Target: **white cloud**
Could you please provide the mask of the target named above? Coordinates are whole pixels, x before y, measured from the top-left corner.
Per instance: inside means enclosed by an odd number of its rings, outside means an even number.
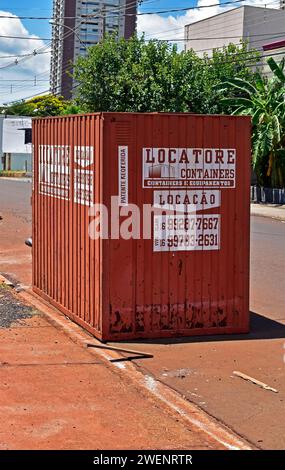
[[[31,34],[25,27],[17,16],[9,12],[0,11],[0,16],[12,16],[16,19],[1,18],[1,23],[0,36],[19,36],[27,39],[13,39],[0,37],[0,103],[4,103],[17,100],[27,96],[39,94],[49,88],[48,78],[49,80],[50,53],[25,58],[21,58],[22,55],[31,53],[46,46],[42,40],[34,40],[28,38],[38,38],[38,36]],[[7,57],[7,59],[2,57],[12,55],[18,56],[19,64],[10,66],[17,59]],[[34,85],[34,79],[37,75],[37,86]],[[39,82],[40,79],[47,82]],[[48,72],[41,76],[43,72]],[[25,80],[32,80],[30,82]]]
[[[16,58],[0,58],[0,103],[5,103],[13,101],[36,94],[40,94],[49,88],[49,83],[50,53],[24,59],[23,61],[19,56],[19,64],[6,68],[3,67],[12,63]],[[197,8],[190,10],[181,15],[175,13],[168,16],[162,16],[157,14],[141,16],[138,17],[138,34],[145,33],[146,39],[154,38],[167,39],[184,39],[184,25],[192,23],[210,17],[235,7],[235,5],[230,5],[223,7],[217,4],[220,0],[198,0]],[[38,38],[29,32],[18,17],[9,12],[0,11],[0,16],[12,16],[17,19],[1,19],[0,36],[21,36],[28,39],[20,40],[0,37],[0,57],[10,55],[19,55],[28,54],[45,46],[43,40],[35,41],[27,38],[32,37]],[[247,4],[250,5],[263,6],[262,0],[248,0],[241,5]],[[272,0],[266,5],[270,8],[278,8],[279,0]],[[35,87],[33,80],[36,75],[38,79],[47,80],[39,85],[39,81]],[[199,8],[200,6],[215,5],[210,8]],[[180,41],[178,46],[183,47],[183,41]],[[23,82],[13,82],[13,80],[22,80]],[[30,83],[23,80],[32,80]]]
[[[184,39],[184,26],[218,14],[237,7],[238,5],[233,5],[235,4],[225,6],[217,5],[220,0],[198,0],[196,9],[189,10],[182,15],[175,16],[171,15],[167,16],[161,16],[157,14],[151,15],[143,15],[138,17],[138,34],[145,34],[146,39],[156,38],[161,39]],[[262,0],[248,0],[239,4],[241,5],[264,6],[265,2],[263,4]],[[279,0],[271,0],[272,2],[266,5],[270,8],[279,8]],[[211,8],[198,8],[201,7],[208,6],[213,5]]]

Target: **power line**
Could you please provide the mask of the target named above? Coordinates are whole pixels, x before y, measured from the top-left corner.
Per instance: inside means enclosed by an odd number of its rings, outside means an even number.
[[[262,58],[276,57],[274,56],[285,55],[283,54],[285,53],[281,52],[279,53],[265,54],[260,56],[260,60]],[[267,65],[264,63],[250,63],[252,64],[247,64],[247,67],[263,67]],[[240,61],[239,61],[235,59],[235,60],[222,61],[221,64],[240,64]],[[207,59],[209,60],[205,60],[205,66],[214,66],[211,62],[211,58]],[[24,101],[28,99],[31,99],[38,96],[38,94],[27,97],[21,99]],[[71,91],[73,91],[79,87],[81,83],[79,83],[72,87]],[[243,62],[250,62],[252,61],[252,57],[248,58],[249,59],[244,58]],[[45,94],[49,92],[49,90],[45,91],[40,93]],[[262,75],[267,75],[263,71]],[[248,51],[248,55],[252,52]],[[21,101],[20,99],[17,101]],[[200,59],[203,60],[205,59]],[[9,102],[12,103],[14,102]]]
[[[43,41],[51,41],[56,39],[54,38],[42,38],[15,36],[0,35],[0,39],[2,37],[8,39],[26,40]],[[59,38],[58,40],[64,39],[68,37],[72,34],[75,34],[77,29],[79,29],[85,20],[94,18],[93,14],[89,15],[82,15],[79,19],[81,18],[82,20],[79,25],[70,32],[70,34],[67,33],[63,38]],[[7,16],[1,15],[0,18],[21,19],[50,19],[55,17],[25,17]],[[37,54],[39,54],[41,50],[51,46],[51,42],[50,44],[42,47],[41,49],[33,51],[31,54],[26,54],[22,56],[26,58],[34,56]],[[16,61],[0,68],[1,69],[8,68],[17,65],[21,61]],[[192,7],[184,9],[173,9],[169,11],[184,11],[189,9],[192,10],[197,9],[197,7]],[[236,1],[231,1],[225,3],[222,5],[239,3],[246,0],[240,0]],[[138,3],[136,1],[131,4],[127,6],[127,9],[131,8]],[[126,9],[125,6],[118,6],[116,11],[118,11]],[[215,5],[203,5],[198,8],[207,8]],[[106,12],[105,17],[107,17],[109,13],[116,10],[112,10],[111,12]],[[153,3],[153,0],[152,0],[147,3]],[[78,18],[76,17],[65,17],[68,18]],[[62,28],[66,27],[63,23]],[[49,53],[44,51],[40,53],[47,53]],[[126,12],[125,15],[129,15]],[[98,14],[94,15],[98,17]],[[61,19],[65,19],[62,16]],[[20,57],[19,55],[14,57]]]
[[[42,41],[49,41],[52,39],[48,38],[43,38],[31,36],[14,36],[4,35],[0,35],[0,38],[11,39],[27,40]]]
[[[9,86],[11,87],[6,86],[8,87],[4,88],[0,86],[0,96],[5,97],[6,100],[7,98],[7,97],[9,94],[14,96],[23,93],[23,89],[30,90],[30,88],[26,86],[20,86],[18,87],[14,85]],[[42,92],[43,94],[42,88],[41,86],[37,86],[36,89],[38,89],[37,96],[41,96]],[[21,101],[21,100],[20,96],[19,99],[16,101]]]
[[[35,80],[36,79],[1,79],[0,77],[0,82],[10,82],[8,83],[15,82],[35,82]],[[49,80],[36,80],[38,82],[46,82]]]
[[[261,59],[271,57],[280,56],[284,56],[284,52],[274,52],[276,53],[266,54],[260,54],[258,59],[256,59],[256,62],[251,64],[247,64],[247,67],[261,66],[265,66],[267,64],[265,63],[260,63]],[[231,64],[231,63],[235,64],[239,64],[242,62],[239,60],[229,60],[227,61],[221,61],[220,64]],[[209,57],[205,59],[201,57],[201,60],[205,60],[205,65],[207,66],[211,66],[214,64],[210,63],[213,59],[212,57]],[[252,61],[253,57],[249,57],[251,58],[243,58],[242,61],[245,62]],[[250,54],[254,54],[254,51],[248,51],[246,54],[242,52],[235,55],[247,54],[250,55]]]
[[[220,6],[242,3],[248,0],[231,0],[233,1],[228,1],[221,4],[220,3],[190,7],[184,7],[167,9],[150,12],[128,13],[122,16],[141,16],[159,14],[169,13],[176,12],[180,12],[199,9],[210,8]],[[17,16],[10,16],[0,15],[0,19],[6,19],[37,20],[52,20],[57,18],[47,16],[49,17]],[[82,19],[91,18],[95,15],[92,14],[88,15],[84,15],[65,17],[60,17],[63,19]],[[148,3],[154,3],[154,0],[152,1]],[[118,8],[122,8],[119,5]],[[134,2],[135,4],[138,2]],[[108,7],[108,5],[105,6]]]
[[[225,6],[230,5],[238,4],[248,1],[246,0],[234,0],[220,3],[205,5],[198,5],[194,7],[187,7],[173,8],[161,10],[133,13],[126,13],[121,16],[136,16],[157,15],[161,14],[187,11],[204,9],[218,6],[222,8]],[[39,17],[31,16],[10,16],[0,15],[0,19],[23,20],[55,20],[59,18],[52,16]],[[61,17],[62,20],[69,19],[83,19],[81,20],[91,19],[98,16],[96,12],[95,16],[94,14],[74,16],[65,16]],[[125,6],[120,6],[120,5],[116,7],[119,9],[125,9]],[[113,12],[111,11],[106,11],[106,17],[110,15],[108,14]],[[147,3],[153,3],[156,1],[152,0]],[[102,11],[101,9],[97,11],[100,13]],[[136,1],[132,6],[137,3]],[[50,40],[49,38],[44,40]],[[274,4],[275,2],[269,3]],[[112,8],[111,4],[109,7]],[[264,5],[269,5],[265,3]],[[106,9],[108,6],[106,4]],[[129,5],[126,9],[128,9]]]
[[[211,21],[211,28],[215,28],[215,31],[223,31],[225,26],[221,24],[218,17],[222,14],[228,14],[235,9],[231,9],[224,12],[218,14],[214,16],[203,19]],[[158,35],[166,34],[170,32],[179,31],[183,30],[184,32],[186,25],[190,30],[193,25],[200,22],[204,20],[199,20],[192,23],[188,23],[178,28],[169,29],[164,31],[149,34],[145,37],[150,37]],[[266,15],[265,21],[263,21],[262,24],[266,23],[270,18],[276,17],[276,13],[281,11],[277,9],[270,9],[264,8]],[[227,21],[227,29],[231,26],[235,26],[241,23],[237,21]],[[261,22],[259,21],[250,23],[247,27],[251,27],[257,24],[259,25]],[[214,27],[216,25],[220,26],[220,28]],[[279,0],[274,1],[278,1],[279,5]],[[271,20],[274,21],[276,20]]]
[[[127,13],[121,16],[136,16],[156,14],[161,14],[169,12],[175,12],[192,10],[215,7],[216,6],[224,7],[226,5],[230,5],[240,3],[248,0],[235,0],[233,1],[229,1],[222,4],[219,3],[210,5],[203,5],[194,7],[178,8],[174,9],[162,10],[155,12],[143,12],[135,14]],[[53,38],[45,38],[30,36],[16,36],[0,35],[0,38],[25,40],[46,41],[51,41]],[[0,19],[8,19],[39,20],[53,20],[58,18],[52,17],[45,17],[11,16],[7,16],[1,15]],[[92,19],[100,14],[101,10],[98,10],[98,14],[83,15],[75,17],[62,17],[59,19],[81,19],[83,20]],[[99,15],[101,16],[108,17],[111,12],[106,11],[106,15]],[[138,2],[134,2],[133,4],[129,5],[126,9],[130,8]],[[126,7],[118,6],[117,9],[123,9]],[[163,34],[167,32],[166,30],[165,32],[157,33],[155,34]],[[183,29],[185,27],[180,27],[182,28],[177,28],[177,30]],[[66,27],[63,23],[61,27]],[[176,28],[172,30],[173,32]],[[81,22],[84,23],[84,21]]]
[[[240,34],[236,36],[225,36],[205,37],[194,38],[189,39],[181,38],[168,39],[162,38],[164,39],[158,38],[153,38],[147,39],[147,42],[153,41],[164,42],[182,41],[185,42],[205,40],[226,39],[234,39],[239,38],[246,41],[247,38],[243,38]],[[254,34],[249,37],[261,37],[268,36],[272,37],[277,35],[278,36],[282,36],[282,38],[285,34],[285,30],[284,32],[276,33],[275,33]]]
[[[204,53],[222,50],[225,46],[226,47],[231,44],[239,47],[240,43],[228,43],[230,44],[226,44],[219,46],[217,46],[209,48],[210,47],[203,49],[196,50],[198,49],[192,49],[196,54],[204,52]],[[263,51],[259,48],[259,50],[257,47],[261,47],[256,45],[256,46],[251,49],[250,50],[248,53],[252,52],[253,53],[259,53],[259,54]],[[255,41],[251,44],[256,44],[263,41],[264,40],[260,39]],[[284,37],[283,33],[281,37],[276,36],[275,38],[272,39],[279,39],[282,37]],[[246,53],[242,51],[238,54],[243,54]],[[188,49],[189,50],[192,48]]]
[[[60,40],[63,39],[67,37],[80,28],[84,23],[88,24],[87,21],[89,19],[94,19],[94,15],[85,15],[87,16],[75,17],[82,20],[81,21],[76,27],[75,27],[71,33],[70,32],[63,35],[63,38],[58,39]],[[166,11],[176,11],[195,10],[201,8],[209,8],[214,6],[216,5],[203,5],[200,7],[193,7],[182,9],[178,8],[169,10]],[[230,4],[241,3],[241,1],[245,1],[246,0],[242,0],[240,1],[236,1],[226,2],[222,5],[218,4],[216,4],[222,7],[225,5]],[[46,49],[51,46],[49,45],[51,44],[47,44],[38,49],[38,53],[40,53],[39,51]],[[184,39],[169,39],[166,41],[173,42],[184,41]],[[33,50],[33,53],[25,55],[25,59],[22,60],[27,60],[34,55],[35,55]],[[6,68],[16,65],[21,62],[24,62],[20,60],[17,64],[13,62],[12,64],[7,64]],[[118,6],[116,11],[120,10],[125,9],[125,7]],[[66,63],[63,63],[64,67],[63,66],[63,71],[67,69],[68,68],[68,64],[66,68],[65,67]],[[106,14],[100,16],[108,17],[110,12],[106,12]],[[50,41],[50,39],[39,38],[38,40],[43,40]],[[44,72],[41,74],[39,74],[39,76],[47,73],[49,72]],[[229,37],[225,37],[221,36],[221,39],[225,38],[225,39]],[[64,28],[65,24],[62,24],[63,29]],[[23,39],[28,39],[27,37],[23,37]],[[162,34],[166,34],[166,30],[165,32],[161,33]],[[272,36],[272,34],[268,34],[268,36]],[[121,16],[128,16],[128,14],[124,15]],[[46,54],[50,51],[45,51]],[[136,5],[137,2],[132,3]],[[152,12],[152,14],[156,13],[158,12]],[[216,37],[212,39],[219,39]],[[133,7],[129,5],[129,8]],[[63,17],[59,18],[63,20]],[[266,36],[264,35],[259,35],[262,36]],[[164,12],[166,12],[165,9]]]
[[[22,101],[26,101],[26,100],[34,98],[40,96],[37,94],[33,95],[23,98],[18,99],[20,100],[9,101],[11,102],[4,103],[5,106],[10,105],[14,103],[17,103]],[[44,94],[48,94],[50,91],[50,90],[46,90],[40,93]]]
[[[259,51],[252,50],[251,50],[243,52],[243,51],[235,54],[235,56],[239,58],[238,59],[233,57],[234,58],[224,61],[220,63],[227,64],[240,64],[242,60],[240,56],[245,56],[243,59],[243,63],[248,62],[248,61],[252,62],[255,57],[252,57]],[[274,57],[276,55],[281,55],[285,53],[274,53],[269,55],[267,54],[259,54],[258,62],[259,61],[260,62],[262,58],[270,57],[270,56]],[[208,66],[213,66],[212,59],[211,57],[206,58],[208,59],[201,58],[201,60],[205,60],[205,65]],[[254,66],[255,67],[261,67],[265,65],[264,63],[258,63],[256,58],[255,63],[247,64],[248,67]],[[71,91],[72,91],[79,86],[77,84],[76,88],[72,87]]]
[[[284,52],[275,53],[267,54],[263,54],[259,56],[258,62],[257,63],[257,59],[255,63],[247,64],[247,67],[264,67],[267,65],[265,62],[261,62],[261,59],[278,56],[284,56]],[[222,61],[220,63],[221,65],[228,64],[239,64],[247,62],[251,62],[255,58],[253,57],[246,58],[246,57],[239,60],[235,59]],[[213,59],[211,58],[206,58],[208,59],[201,58],[201,61],[204,61],[204,65],[208,67],[213,67]],[[73,90],[79,87],[81,83],[77,83],[72,89]],[[252,50],[247,52],[248,55],[253,54]],[[239,54],[234,54],[237,55]]]
[[[42,51],[44,51],[52,45],[52,41],[54,41],[54,38],[50,39],[51,38],[42,38],[11,36],[0,36],[1,37],[9,38],[14,39],[23,39],[27,40],[28,39],[42,41],[49,41],[49,43],[43,46],[37,50],[32,51],[30,55],[28,53],[22,60],[18,61],[17,60],[11,63],[4,66],[0,67],[0,70],[9,68],[19,64]],[[81,21],[74,29],[70,28],[71,30],[64,34],[63,37],[57,40],[63,40],[75,33],[82,25],[85,21]],[[119,11],[123,9],[128,9],[132,7],[138,3],[135,1],[127,6],[127,7],[119,5],[115,11]],[[86,15],[83,20],[87,21],[85,20],[91,16]],[[149,0],[149,3],[153,2],[155,0]],[[94,18],[93,14],[90,18]],[[63,23],[62,27],[64,28],[65,26]],[[13,16],[12,18],[17,18]],[[100,12],[96,15],[100,14]]]
[[[86,19],[91,19],[100,15],[102,18],[106,18],[106,14],[102,16],[102,10],[100,10],[100,12],[95,15],[90,15],[86,17],[85,16],[85,21],[81,20],[75,27],[73,30],[74,34],[80,29],[83,24],[88,24]],[[134,0],[136,1],[130,3],[126,6],[127,5],[120,5],[116,6],[116,9],[111,11],[121,12],[121,10],[125,12],[132,8],[138,4],[137,0]],[[68,32],[63,35],[63,40],[70,36],[72,33]],[[63,64],[62,66],[61,75],[67,70],[63,68]],[[152,3],[156,0],[147,0],[148,3]],[[63,91],[62,84],[60,85],[61,91]],[[58,87],[59,86],[55,87],[58,88]],[[64,24],[63,27],[64,29]]]
[[[32,55],[40,55],[45,54],[50,52],[51,51],[47,51],[39,52],[35,51],[32,53],[22,54],[14,55],[0,56],[0,59],[15,58],[24,57],[28,57]]]
[[[218,6],[223,7],[224,5],[239,4],[244,2],[248,0],[236,0],[234,1],[229,1],[222,3],[224,4],[219,3],[210,5],[204,5],[192,7],[177,8],[161,10],[160,11],[152,12],[138,13],[138,16],[146,15],[159,14],[169,13],[174,12],[178,12],[192,10],[207,8],[215,7]],[[128,16],[131,14],[127,14]]]
[[[17,59],[12,63],[5,65],[7,66],[0,67],[0,69],[5,69],[10,68],[23,62],[36,55],[35,52],[39,53],[44,51],[49,48],[52,44],[52,43],[50,39],[45,39],[50,42],[37,50],[32,52],[30,56],[28,55],[21,60],[19,62]],[[58,38],[59,41],[63,40],[72,35],[72,34],[76,34],[76,31],[81,28],[81,26],[85,23],[87,23],[88,15],[86,15],[85,17],[84,15],[84,20],[81,20],[78,25],[74,28],[69,28],[71,29],[67,33],[63,34],[62,38]],[[120,12],[122,10],[126,11],[129,9],[133,8],[133,6],[137,5],[137,0],[135,0],[135,1],[127,5],[120,5],[116,7],[116,10],[111,10]],[[148,3],[152,3],[156,0],[147,0]],[[101,9],[98,14],[95,16],[103,16],[99,14],[101,13]],[[53,36],[52,41],[54,42],[55,38]],[[62,24],[63,29],[66,25]],[[90,18],[94,19],[94,15]],[[41,93],[45,93],[47,92],[43,92]],[[105,14],[103,17],[106,16]],[[24,98],[27,99],[29,98]]]

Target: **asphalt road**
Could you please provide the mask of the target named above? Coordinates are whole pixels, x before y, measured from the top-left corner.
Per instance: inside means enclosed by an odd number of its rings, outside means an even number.
[[[226,425],[259,449],[285,449],[285,443],[285,314],[285,278],[284,274],[285,262],[285,223],[262,217],[251,217],[251,333],[247,335],[237,335],[217,337],[187,338],[170,341],[156,341],[143,344],[137,343],[128,344],[128,348],[153,354],[154,358],[147,361],[137,361],[137,366],[172,388]],[[241,372],[270,386],[279,392],[275,393],[259,387],[234,375],[234,371]]]
[[[252,217],[251,234],[251,307],[252,311],[276,320],[285,320],[285,278],[284,274],[285,262],[285,223],[271,219],[262,217]],[[19,181],[4,179],[0,179],[0,215],[5,216],[5,220],[0,223],[2,235],[0,239],[0,248],[11,241],[22,246],[24,239],[31,235],[31,231],[30,227],[31,221],[31,184],[30,180]],[[12,232],[14,238],[8,237],[8,240],[4,240],[4,234],[6,229]],[[8,222],[7,215],[9,218],[9,226],[7,227]]]
[[[18,179],[0,178],[0,212],[9,213],[13,214],[25,221],[31,223],[31,194],[32,190],[31,183],[31,179]]]
[[[25,246],[25,239],[31,236],[31,224],[32,220],[31,207],[31,180],[12,180],[0,178],[0,216],[3,220],[0,220],[0,271],[13,280],[18,280],[25,286],[31,285],[31,249]]]
[[[252,329],[250,335],[207,338],[187,338],[177,341],[134,343],[129,344],[130,349],[142,349],[153,354],[154,358],[150,360],[137,362],[138,366],[178,391],[190,400],[258,447],[266,449],[285,449],[285,373],[284,350],[285,326],[285,278],[284,274],[285,260],[285,223],[262,217],[252,217],[251,234],[251,308]],[[31,235],[31,209],[30,202],[31,184],[26,182],[12,181],[0,179],[0,214],[3,218],[0,222],[0,272],[8,273],[27,285],[31,282],[31,252],[24,244],[24,239]],[[278,395],[260,388],[233,375],[233,371],[241,371],[277,389]]]
[[[253,217],[251,227],[251,310],[272,319],[285,321],[285,277],[284,273],[285,267],[285,222],[277,221],[272,219],[261,217]]]

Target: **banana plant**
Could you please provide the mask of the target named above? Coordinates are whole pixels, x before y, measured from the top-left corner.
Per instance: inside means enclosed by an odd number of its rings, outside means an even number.
[[[248,115],[252,116],[253,133],[252,136],[252,164],[258,178],[259,184],[264,185],[269,181],[272,187],[284,187],[285,179],[285,74],[284,72],[285,62],[284,58],[279,65],[272,57],[267,62],[273,74],[273,78],[269,79],[265,78],[258,74],[254,85],[242,79],[231,79],[221,82],[216,88],[221,94],[226,92],[233,96],[226,98],[222,98],[221,102],[228,107],[230,106],[233,110],[232,115]]]

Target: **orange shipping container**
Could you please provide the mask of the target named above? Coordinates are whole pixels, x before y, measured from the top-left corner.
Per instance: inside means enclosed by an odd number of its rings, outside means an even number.
[[[33,190],[33,285],[36,292],[90,332],[103,341],[249,332],[249,322],[250,119],[246,117],[210,116],[183,114],[144,114],[103,113],[87,115],[39,119],[33,120],[34,169]]]

